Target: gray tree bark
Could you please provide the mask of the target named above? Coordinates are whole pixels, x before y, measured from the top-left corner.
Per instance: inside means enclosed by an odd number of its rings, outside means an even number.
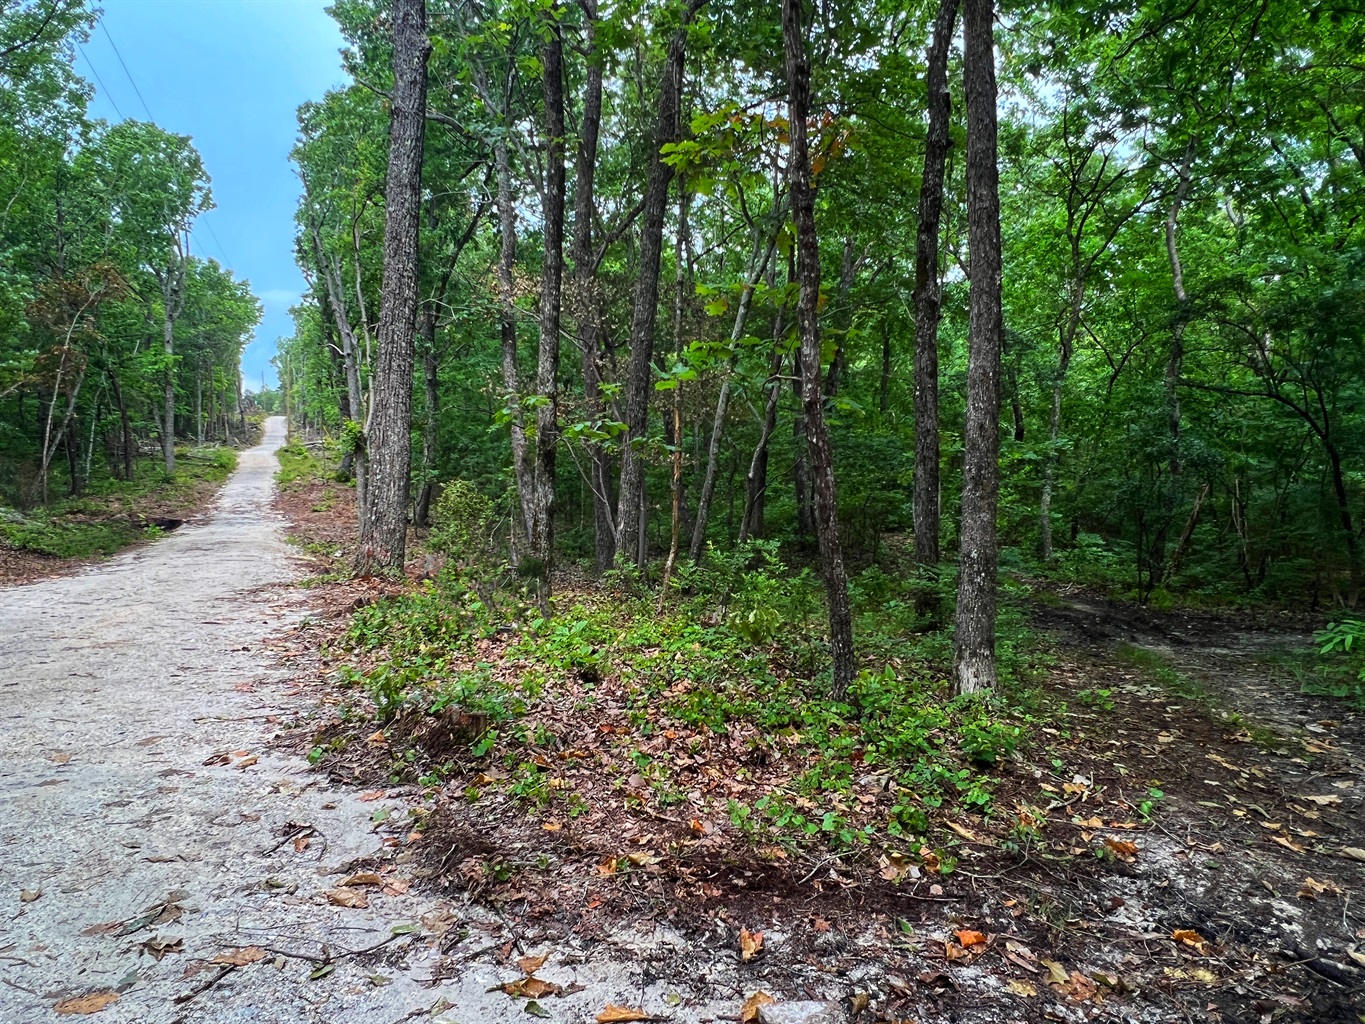
[[[997,526],[1001,343],[1003,337],[1001,242],[999,204],[997,95],[993,33],[993,0],[964,0],[965,77],[967,114],[967,178],[970,269],[969,357],[964,445],[963,483],[954,661],[956,688],[962,694],[993,688],[996,682],[995,639],[997,563]]]
[[[368,446],[370,460],[369,503],[362,516],[357,571],[367,575],[377,570],[404,571],[411,476],[411,412],[418,291],[418,259],[427,80],[426,67],[431,48],[427,38],[425,0],[393,0],[394,87],[391,102],[388,168],[385,198],[384,264],[378,337],[378,353]]]

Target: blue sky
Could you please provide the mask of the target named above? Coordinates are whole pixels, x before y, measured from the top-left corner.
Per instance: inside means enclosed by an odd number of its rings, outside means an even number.
[[[299,186],[287,156],[296,136],[295,107],[341,83],[340,36],[322,0],[103,0],[104,20],[77,54],[76,69],[97,88],[90,115],[116,121],[123,118],[150,119],[170,131],[192,136],[210,174],[216,208],[201,219],[194,232],[197,255],[215,258],[249,282],[265,308],[265,317],[243,359],[244,383],[251,391],[276,378],[270,363],[277,337],[293,333],[288,308],[297,303],[305,284],[293,260],[293,217]]]

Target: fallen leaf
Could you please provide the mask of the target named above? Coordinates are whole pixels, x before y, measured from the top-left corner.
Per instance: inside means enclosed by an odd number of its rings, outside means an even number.
[[[1048,971],[1048,975],[1047,982],[1056,984],[1067,984],[1070,978],[1069,972],[1057,961],[1049,960],[1041,960],[1040,962]]]
[[[605,1008],[594,1018],[600,1024],[619,1024],[619,1022],[631,1022],[654,1021],[655,1017],[640,1010],[611,1004],[607,1004]]]
[[[1365,966],[1365,952],[1358,951],[1354,948],[1348,948],[1346,952],[1353,961],[1362,966]]]
[[[90,937],[109,934],[121,930],[125,922],[119,921],[106,922],[106,923],[91,925],[80,931],[79,934],[84,937]]]
[[[1179,943],[1193,948],[1202,955],[1208,951],[1208,940],[1195,930],[1189,929],[1177,929],[1172,932],[1172,939]]]
[[[234,766],[237,769],[245,769],[258,763],[259,759],[257,755],[251,755],[237,762]]]
[[[140,944],[140,949],[150,955],[158,962],[167,954],[184,952],[183,938],[164,939],[154,936]]]
[[[1320,806],[1333,806],[1342,804],[1342,798],[1332,793],[1327,795],[1304,795],[1302,799],[1312,802]]]
[[[751,1024],[757,1020],[760,1006],[775,1003],[775,998],[760,989],[747,998],[741,1008],[739,1016],[740,1024]]]
[[[365,893],[355,889],[343,887],[326,891],[327,900],[336,905],[354,909],[364,909],[368,907],[368,899]]]
[[[112,989],[64,999],[54,1005],[54,1011],[61,1015],[86,1015],[99,1012],[120,999],[119,993]]]
[[[987,941],[987,937],[981,932],[973,930],[959,930],[954,933],[957,938],[959,943],[964,947],[969,947],[981,945],[985,945]]]
[[[352,875],[346,879],[341,884],[342,887],[362,886],[381,886],[385,882],[379,874],[372,872],[361,872]]]
[[[1130,841],[1118,840],[1106,837],[1104,841],[1105,846],[1117,857],[1123,860],[1132,860],[1136,858],[1138,851],[1136,843]]]
[[[383,731],[379,730],[367,737],[366,741],[367,745],[372,747],[383,746],[387,744],[387,740]]]
[[[386,795],[386,790],[381,789],[379,790],[369,791],[361,793],[358,799],[362,802],[371,802],[383,799]]]
[[[1341,851],[1341,855],[1349,859],[1365,862],[1365,849],[1354,847],[1344,847]]]
[[[548,821],[542,824],[542,829],[551,832],[556,832],[561,830],[563,825],[559,822]]]
[[[547,1010],[536,1000],[531,1000],[523,1007],[526,1014],[540,1018],[549,1018],[553,1015]]]
[[[322,964],[309,974],[309,980],[318,980],[332,973],[335,969],[335,963]]]
[[[518,960],[518,966],[525,974],[530,975],[534,974],[549,958],[550,954],[547,953],[537,957],[528,956]]]
[[[1007,984],[1009,991],[1016,995],[1027,997],[1037,996],[1037,991],[1036,987],[1027,981],[1020,979],[1010,979]]]
[[[304,836],[300,836],[294,840],[293,847],[296,853],[303,853],[307,848],[311,841],[310,837]]]
[[[244,966],[264,960],[268,955],[265,950],[257,946],[249,946],[222,953],[212,959],[211,963],[239,967]]]
[[[561,991],[560,985],[531,976],[516,981],[507,983],[494,989],[502,991],[510,996],[535,999],[550,995],[558,995]]]
[[[739,941],[742,962],[751,960],[763,949],[763,932],[752,932],[742,928],[739,937]]]
[[[50,759],[53,763],[60,765],[70,763],[72,755],[70,753],[62,752],[51,754]]]
[[[1305,880],[1297,893],[1300,898],[1313,900],[1322,895],[1333,895],[1342,893],[1341,888],[1335,883],[1329,880],[1319,881],[1309,876]]]
[[[43,895],[43,889],[32,890],[26,889],[21,889],[20,900],[23,903],[30,903],[35,901]]]
[[[1269,836],[1270,840],[1278,845],[1297,853],[1304,853],[1308,848],[1284,836]]]

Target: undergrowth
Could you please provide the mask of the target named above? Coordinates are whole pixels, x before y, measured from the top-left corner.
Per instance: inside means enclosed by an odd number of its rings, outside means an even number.
[[[83,494],[56,501],[49,506],[24,512],[0,508],[0,541],[9,547],[60,559],[86,559],[110,555],[138,541],[156,536],[160,531],[153,527],[143,527],[137,520],[142,516],[173,512],[193,503],[203,487],[221,485],[236,466],[236,451],[224,446],[179,451],[176,472],[168,477],[160,463],[142,459],[134,463],[133,479],[126,481],[103,476],[92,481]]]
[[[477,719],[478,727],[435,756],[394,745],[394,777],[415,776],[433,786],[444,781],[473,802],[499,795],[553,814],[577,815],[605,801],[646,816],[679,815],[705,830],[718,822],[754,841],[793,850],[904,846],[915,854],[939,808],[993,815],[996,781],[1028,741],[1039,699],[1031,684],[1037,665],[1018,613],[1007,607],[1001,616],[1000,690],[992,697],[953,698],[949,681],[951,634],[919,631],[907,585],[873,570],[854,581],[863,668],[845,702],[831,699],[819,585],[811,573],[783,565],[773,545],[759,544],[680,569],[665,599],[625,573],[560,596],[552,619],[543,617],[508,572],[499,581],[451,570],[409,593],[377,601],[357,611],[339,645],[339,680],[366,697],[352,702],[349,715],[390,724],[393,736],[451,710]]]

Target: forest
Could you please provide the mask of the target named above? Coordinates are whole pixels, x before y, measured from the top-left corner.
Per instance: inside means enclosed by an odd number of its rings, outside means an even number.
[[[92,553],[128,542],[102,520],[109,495],[165,491],[177,470],[177,444],[199,449],[180,481],[232,467],[206,446],[249,436],[239,374],[240,355],[261,315],[247,283],[199,252],[195,219],[213,206],[209,175],[190,139],[167,132],[153,123],[129,120],[113,124],[86,116],[93,86],[73,70],[74,50],[96,25],[97,12],[80,2],[0,6],[0,507],[0,543],[52,555]]]
[[[297,108],[293,255],[305,284],[273,359],[279,386],[244,394],[239,364],[262,310],[246,283],[203,255],[192,229],[214,200],[193,142],[145,122],[90,120],[71,50],[100,22],[80,0],[0,1],[0,544],[59,553],[53,523],[87,515],[83,495],[175,486],[207,459],[227,477],[218,511],[100,571],[0,591],[0,654],[13,655],[34,814],[12,816],[49,888],[24,887],[18,917],[49,923],[68,964],[137,956],[126,986],[89,991],[28,961],[31,1001],[177,1020],[240,1012],[338,1024],[410,1019],[737,1020],[744,1024],[1036,1020],[1357,1022],[1365,977],[1365,918],[1351,898],[1365,883],[1365,619],[1365,12],[1325,2],[998,0],[334,0],[343,80]],[[89,887],[135,877],[163,902],[105,910],[72,940],[67,880],[33,822],[72,819],[74,843],[135,850],[139,862]],[[118,760],[106,807],[150,806],[92,820],[59,785]],[[64,720],[67,688],[89,678],[89,706],[119,727],[100,754]],[[159,631],[119,632],[128,580]],[[56,643],[47,622],[91,638],[88,652]]]
[[[1360,522],[1365,135],[1359,14],[1327,5],[1073,4],[977,10],[970,4],[736,4],[431,4],[425,18],[431,55],[396,53],[388,3],[337,2],[351,84],[299,109],[298,258],[313,286],[277,359],[292,416],[310,432],[338,444],[361,503],[407,499],[404,520],[428,529],[453,483],[480,496],[507,564],[547,598],[559,568],[630,566],[664,590],[681,569],[771,542],[793,566],[819,565],[839,687],[853,677],[847,579],[874,568],[907,583],[923,624],[947,622],[955,593],[976,626],[958,641],[988,655],[997,555],[1009,572],[1120,592],[1142,603],[1354,605],[1361,586]],[[385,362],[385,221],[396,180],[387,135],[401,112],[396,60],[421,61],[426,74],[408,85],[420,162],[420,194],[406,217],[416,235],[413,354]],[[393,445],[411,488],[365,494],[377,444]],[[402,546],[387,540],[375,564],[402,564]],[[378,421],[402,406],[396,428]]]

